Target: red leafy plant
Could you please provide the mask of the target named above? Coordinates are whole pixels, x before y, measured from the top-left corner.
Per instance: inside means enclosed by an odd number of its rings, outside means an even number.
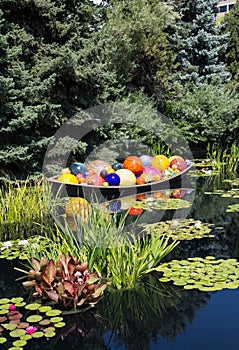
[[[67,256],[63,253],[56,263],[52,259],[48,260],[45,256],[39,260],[35,258],[32,259],[32,267],[34,268],[29,271],[29,280],[22,283],[26,290],[35,290],[34,296],[39,296],[45,300],[51,300],[66,309],[72,308],[76,309],[85,307],[94,306],[102,297],[104,291],[108,284],[100,281],[100,277],[97,272],[89,273],[87,264],[85,262],[80,264],[77,259]]]

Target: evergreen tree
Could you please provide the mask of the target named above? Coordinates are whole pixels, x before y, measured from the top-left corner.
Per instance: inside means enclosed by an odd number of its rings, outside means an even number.
[[[228,43],[226,55],[225,54],[227,68],[230,72],[232,81],[232,85],[239,89],[239,3],[237,0],[234,7],[229,13],[225,15],[224,20],[225,27],[224,31],[229,33]]]
[[[41,171],[43,156],[52,136],[62,123],[75,114],[79,109],[91,106],[117,96],[121,90],[116,81],[116,76],[113,70],[108,71],[108,64],[106,59],[107,51],[111,49],[110,44],[99,40],[98,33],[99,27],[99,19],[94,12],[95,5],[89,0],[5,0],[0,2],[0,48],[1,52],[0,61],[1,65],[0,80],[0,175],[14,177],[24,177],[37,171]]]
[[[104,29],[105,35],[111,38],[112,45],[116,48],[112,51],[112,55],[109,59],[109,67],[113,66],[117,71],[119,81],[130,91],[142,88],[148,95],[156,97],[157,100],[161,102],[165,100],[165,96],[170,90],[172,86],[170,79],[172,72],[175,68],[175,57],[168,39],[168,32],[170,27],[174,25],[176,14],[173,9],[172,5],[160,0],[111,0],[106,12],[106,23]]]
[[[197,85],[207,82],[209,83],[213,81],[220,82],[225,82],[228,78],[228,74],[225,69],[225,66],[221,60],[223,52],[226,50],[227,36],[226,34],[220,34],[217,26],[215,25],[217,9],[216,5],[219,1],[215,0],[186,0],[183,4],[180,10],[181,18],[179,25],[179,28],[175,36],[177,43],[178,58],[179,66],[179,78],[183,83],[187,82],[191,82]]]

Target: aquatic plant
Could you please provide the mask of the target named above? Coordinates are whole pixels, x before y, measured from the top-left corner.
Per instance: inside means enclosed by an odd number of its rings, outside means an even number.
[[[232,175],[237,173],[239,165],[239,145],[235,144],[232,144],[231,148],[222,149],[214,145],[208,144],[207,149],[207,157],[210,161],[213,169],[218,171],[220,173],[228,173],[232,174]]]
[[[22,297],[13,297],[12,299],[4,298],[0,299],[0,345],[8,341],[6,340],[13,338],[12,349],[21,349],[31,340],[40,338],[44,338],[48,340],[56,335],[58,329],[66,327],[66,324],[62,316],[62,311],[52,308],[52,306],[42,306],[38,303],[26,303]],[[11,310],[10,306],[14,306],[14,310]]]
[[[239,213],[239,204],[238,203],[236,204],[229,205],[226,211],[226,212],[235,213]]]
[[[32,265],[33,269],[31,269],[28,275],[28,281],[22,283],[27,290],[35,290],[34,296],[43,298],[42,300],[47,301],[51,300],[65,309],[74,308],[81,308],[95,305],[102,297],[107,284],[103,282],[99,283],[100,277],[97,273],[89,273],[87,264],[83,262],[80,264],[78,260],[66,255],[63,253],[57,263],[44,257],[39,260],[35,258],[32,258]]]
[[[144,225],[144,229],[147,234],[166,234],[174,240],[188,240],[206,238],[204,237],[210,238],[214,237],[216,233],[212,234],[212,229],[214,225],[201,222],[200,220],[188,219],[175,219],[171,220],[162,221],[157,223]]]
[[[44,230],[50,231],[50,230],[54,229],[54,225],[48,209],[50,199],[43,180],[27,180],[23,182],[9,182],[0,188],[0,239],[3,241],[14,239],[24,239],[30,235],[36,234],[42,234]]]
[[[239,262],[235,259],[221,259],[217,260],[212,256],[208,256],[204,258],[196,257],[183,260],[173,260],[167,263],[161,264],[156,270],[163,273],[163,277],[159,278],[161,282],[168,282],[173,281],[173,284],[181,286],[185,289],[198,289],[201,291],[214,291],[221,290],[226,288],[231,289],[239,288]]]
[[[152,209],[161,210],[174,210],[183,208],[187,208],[191,206],[190,202],[186,200],[177,198],[155,198],[151,197],[144,200],[136,201],[132,204],[133,209],[134,208],[148,210]]]

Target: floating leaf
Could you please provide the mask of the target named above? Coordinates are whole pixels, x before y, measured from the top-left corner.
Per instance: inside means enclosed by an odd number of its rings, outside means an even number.
[[[46,316],[51,317],[52,315],[52,317],[60,315],[62,312],[59,310],[54,309],[49,311],[46,313]]]
[[[14,341],[13,344],[15,347],[21,347],[26,345],[27,343],[27,341],[25,340],[16,340],[18,341]]]
[[[63,319],[63,317],[52,317],[50,320],[50,322],[55,323],[61,322]]]
[[[24,329],[28,327],[29,325],[29,323],[25,322],[21,322],[17,324],[17,328],[19,328],[20,330],[20,328]]]
[[[2,298],[1,300],[0,298],[0,304],[5,304],[10,303],[10,299],[6,298]]]
[[[25,306],[25,309],[34,311],[39,309],[41,305],[37,303],[31,303],[33,304],[29,304]]]
[[[8,340],[4,337],[0,337],[0,344],[2,344],[6,342]]]
[[[32,334],[33,339],[34,338],[40,338],[44,336],[44,333],[42,331],[38,331]]]
[[[51,331],[55,331],[55,327],[51,326],[46,328],[42,331],[46,332]]]
[[[39,325],[46,326],[44,325],[49,325],[51,322],[51,320],[49,319],[44,319],[40,321],[39,324]]]
[[[6,321],[7,319],[7,317],[3,316],[4,317],[0,317],[0,323],[2,323]]]
[[[2,327],[6,329],[7,330],[11,331],[16,329],[17,325],[12,323],[10,324],[2,324]]]
[[[44,333],[44,334],[46,338],[54,337],[56,334],[54,331],[50,331],[50,330]]]
[[[14,304],[21,302],[24,300],[23,297],[14,297],[12,298],[11,298],[10,302]]]
[[[51,310],[53,308],[50,306],[41,306],[40,308],[39,306],[39,311],[43,313],[45,313]]]
[[[0,305],[0,310],[7,309],[5,310],[9,310],[10,303],[6,304],[4,304]]]
[[[25,334],[21,336],[20,339],[22,340],[26,340],[26,341],[31,339],[33,337],[29,334]]]
[[[12,347],[7,350],[23,350],[23,348],[21,347]]]
[[[31,315],[33,316],[29,316],[26,320],[27,322],[34,323],[41,321],[43,317],[39,315]]]
[[[155,270],[163,272],[163,277],[159,279],[162,282],[172,281],[176,285],[182,285],[186,289],[198,289],[201,291],[212,291],[221,290],[226,288],[233,289],[239,288],[239,262],[235,259],[229,259],[225,260],[221,259],[217,260],[212,256],[208,256],[205,258],[190,258],[187,260],[173,260],[167,263],[161,265]]]
[[[13,330],[11,333],[10,331],[10,336],[13,337],[20,337],[24,335],[25,335],[25,330],[21,329],[17,329]]]
[[[64,322],[58,322],[60,323],[56,323],[53,325],[57,328],[61,328],[65,326],[67,324]]]

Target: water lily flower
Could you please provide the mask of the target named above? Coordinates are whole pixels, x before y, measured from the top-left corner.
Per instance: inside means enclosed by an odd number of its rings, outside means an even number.
[[[195,223],[195,227],[196,229],[200,229],[201,228],[201,224],[202,224],[200,220],[197,220]]]
[[[3,250],[7,248],[7,249],[11,247],[12,247],[12,243],[9,241],[5,241],[7,242],[4,242],[1,248],[1,250]]]
[[[25,246],[29,245],[29,244],[28,240],[20,240],[18,243],[18,245]]]
[[[26,334],[30,334],[30,335],[36,332],[37,331],[37,327],[32,326],[28,326],[26,329]]]
[[[9,306],[9,310],[12,311],[16,310],[17,308],[15,304],[10,304]]]

